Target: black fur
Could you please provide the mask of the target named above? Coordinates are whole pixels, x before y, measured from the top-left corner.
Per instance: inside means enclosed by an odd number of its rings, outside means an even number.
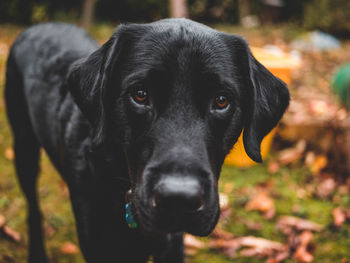
[[[22,33],[15,42],[8,58],[5,96],[9,121],[13,130],[17,172],[21,186],[28,200],[29,210],[28,220],[30,241],[29,262],[47,262],[41,230],[40,213],[38,208],[35,187],[38,171],[39,148],[43,147],[68,185],[77,226],[81,249],[87,262],[146,262],[149,255],[153,255],[155,262],[183,262],[182,231],[198,235],[208,235],[217,223],[219,212],[217,182],[224,159],[244,128],[244,145],[249,156],[256,161],[261,162],[260,147],[261,140],[280,120],[289,102],[289,93],[284,83],[274,76],[253,58],[246,42],[240,37],[219,32],[203,25],[184,19],[168,19],[149,24],[120,25],[110,39],[100,48],[85,32],[75,26],[59,23],[50,23],[33,26]],[[138,229],[129,229],[124,219],[125,193],[132,188],[131,202],[133,214],[138,224]],[[135,95],[139,91],[148,93],[145,102],[137,101]],[[228,106],[219,108],[215,100],[221,94]]]

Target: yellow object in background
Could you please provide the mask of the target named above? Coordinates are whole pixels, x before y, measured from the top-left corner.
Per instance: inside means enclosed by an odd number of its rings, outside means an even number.
[[[248,167],[256,164],[256,162],[251,159],[250,158],[246,153],[244,148],[243,139],[243,133],[242,133],[236,143],[227,156],[225,160],[225,164],[240,167]],[[269,153],[276,130],[276,128],[274,128],[263,140],[261,144],[261,151],[262,159],[265,159]]]
[[[251,48],[253,54],[257,60],[261,63],[274,75],[282,80],[288,85],[290,84],[291,80],[291,71],[296,68],[300,67],[300,61],[292,57],[288,54],[284,53],[277,55],[263,49],[259,48]],[[242,133],[234,146],[231,151],[227,156],[225,160],[225,164],[240,167],[247,167],[257,164],[249,158],[245,151],[243,142],[243,138]],[[261,153],[263,160],[268,156],[272,143],[276,131],[275,127],[263,140],[261,144]]]

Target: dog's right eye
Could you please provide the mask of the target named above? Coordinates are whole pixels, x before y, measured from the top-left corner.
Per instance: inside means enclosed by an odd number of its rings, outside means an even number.
[[[144,104],[147,100],[148,95],[146,90],[144,89],[138,88],[140,89],[136,89],[133,95],[133,100],[134,98],[135,102],[142,104]]]
[[[228,105],[228,101],[226,97],[227,96],[221,95],[220,95],[216,97],[215,101],[216,103],[216,107],[219,109],[223,109],[227,107]]]

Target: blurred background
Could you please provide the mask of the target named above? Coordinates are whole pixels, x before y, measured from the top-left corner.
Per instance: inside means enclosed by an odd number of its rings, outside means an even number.
[[[3,95],[5,78],[5,65],[10,46],[18,34],[30,25],[48,21],[63,21],[76,24],[86,29],[102,44],[108,39],[118,24],[125,22],[149,22],[168,17],[187,17],[206,24],[219,30],[240,35],[247,39],[257,59],[288,84],[292,97],[291,104],[279,127],[266,137],[263,144],[264,165],[255,165],[245,154],[240,140],[226,159],[219,185],[222,214],[217,229],[207,238],[197,238],[186,235],[186,263],[209,262],[219,263],[232,262],[269,262],[337,262],[350,263],[350,115],[350,0],[124,0],[0,0],[0,262],[25,262],[27,253],[26,218],[26,205],[14,174],[12,140],[5,114]],[[83,263],[79,249],[66,185],[58,175],[43,151],[41,175],[38,190],[44,217],[44,228],[47,249],[52,263]]]

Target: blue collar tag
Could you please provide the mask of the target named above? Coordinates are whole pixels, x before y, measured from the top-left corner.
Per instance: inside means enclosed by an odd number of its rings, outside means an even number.
[[[137,226],[137,224],[134,219],[131,211],[131,203],[127,203],[125,206],[125,212],[126,210],[125,219],[130,229],[131,228],[136,228]]]

